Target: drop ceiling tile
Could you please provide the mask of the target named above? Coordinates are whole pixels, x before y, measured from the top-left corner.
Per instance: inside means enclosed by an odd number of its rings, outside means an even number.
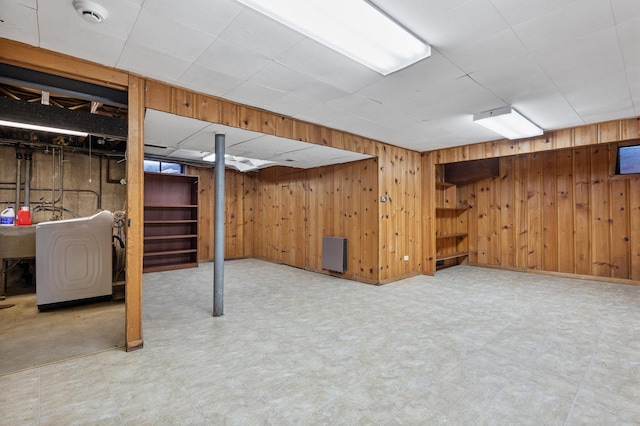
[[[630,89],[632,97],[634,101],[635,106],[638,111],[638,115],[640,115],[640,66],[636,66],[627,69],[628,76],[630,84]]]
[[[388,103],[389,107],[395,108],[421,120],[431,120],[444,117],[450,114],[462,111],[469,113],[481,112],[486,106],[504,106],[504,102],[498,98],[491,92],[468,77],[462,77],[437,87],[430,88],[428,91],[416,93],[399,99],[395,99]]]
[[[336,67],[317,79],[339,89],[349,93],[354,93],[363,88],[383,79],[382,75],[359,63],[346,57],[337,58]]]
[[[200,131],[209,126],[209,123],[154,110],[147,108],[145,116],[145,130],[144,135],[146,144],[159,145],[159,146],[176,147],[179,143]]]
[[[166,157],[171,155],[174,151],[174,149],[157,146],[147,146],[145,143],[144,150],[144,154],[147,155],[161,157]]]
[[[327,102],[326,105],[339,113],[346,114],[361,114],[366,116],[366,111],[373,111],[378,118],[383,107],[380,103],[359,95],[349,95]]]
[[[640,17],[640,3],[636,0],[611,0],[611,5],[613,9],[616,24],[619,24],[634,20]]]
[[[366,97],[380,101],[387,101],[396,98],[403,97],[434,86],[439,86],[444,83],[452,81],[464,75],[466,73],[436,50],[432,50],[432,56],[398,72],[384,78],[358,91],[357,93]]]
[[[512,100],[530,93],[534,93],[554,87],[553,83],[549,77],[534,60],[533,57],[526,57],[510,62],[500,63],[493,67],[489,67],[471,74],[471,77],[480,84],[508,103],[512,102]]]
[[[35,10],[36,9],[38,8],[37,4],[37,0],[2,0],[0,2],[3,6],[3,11],[4,9],[4,5],[8,3],[15,3],[15,4],[24,6]]]
[[[276,60],[280,63],[298,71],[308,75],[313,78],[320,78],[338,69],[343,62],[344,56],[328,48],[323,45],[308,38],[305,38],[299,43],[287,51]]]
[[[204,33],[166,19],[143,7],[139,14],[138,18],[128,40],[128,44],[132,44],[170,56],[188,61],[194,61],[202,55],[205,50],[215,41],[215,36]]]
[[[289,116],[296,117],[308,110],[315,107],[317,104],[315,100],[311,98],[299,96],[295,94],[288,93],[270,102],[269,106],[269,110],[276,113]]]
[[[140,74],[147,77],[151,77],[166,82],[173,82],[180,78],[190,66],[190,62],[177,58],[149,49],[130,44],[127,44],[124,49],[120,58],[117,63],[117,67],[126,70]]]
[[[169,157],[179,159],[185,160],[200,161],[204,161],[202,158],[212,153],[208,151],[202,151],[186,149],[177,149],[169,154]]]
[[[184,26],[198,31],[204,33],[217,36],[239,15],[243,8],[240,4],[234,1],[230,0],[185,1],[181,2],[173,0],[144,0],[144,8],[154,12],[158,16],[168,21],[176,22]]]
[[[491,0],[494,6],[510,25],[514,26],[529,20],[541,17],[569,4],[577,0],[538,0],[534,1],[526,0]]]
[[[535,55],[535,60],[549,76],[557,87],[578,82],[582,84],[592,84],[594,78],[601,77],[624,68],[624,62],[618,44],[618,35],[614,28],[610,28],[588,34],[579,38],[557,45],[552,49],[541,51]],[[597,56],[593,54],[594,50],[600,52]]]
[[[70,2],[62,0],[52,0],[45,2],[40,2],[38,11],[39,31],[41,41],[40,47],[113,67],[117,62],[123,50],[125,42],[138,14],[140,6],[132,3],[107,1],[102,4],[110,12],[108,17],[102,24],[94,24],[86,21],[79,16]]]
[[[261,133],[246,130],[217,124],[212,124],[205,127],[177,144],[178,147],[183,149],[209,151],[213,152],[215,149],[215,137],[216,133],[221,133],[225,135],[225,147],[229,148],[244,142],[261,137]]]
[[[237,17],[232,24],[227,27],[221,35],[222,38],[236,45],[255,53],[271,58],[276,58],[301,41],[305,36],[285,26],[280,24],[268,17],[249,8],[245,8]]]
[[[182,74],[178,80],[180,86],[200,92],[221,97],[231,90],[240,85],[244,81],[238,78],[212,70],[198,64],[193,64]]]
[[[565,97],[556,87],[537,92],[528,94],[513,100],[513,106],[540,127],[545,130],[553,130],[565,127],[579,126],[585,124],[573,107]],[[570,126],[565,126],[561,123],[570,123]]]
[[[640,64],[640,43],[637,41],[640,40],[640,17],[626,22],[617,26],[617,33],[625,64],[631,65],[636,64]]]
[[[141,9],[140,5],[126,1],[112,0],[100,0],[100,4],[108,11],[108,17],[101,24],[96,24],[83,20],[74,8],[71,1],[62,0],[39,1],[38,10],[38,15],[41,39],[45,40],[51,37],[62,39],[68,43],[77,42],[76,38],[88,38],[94,45],[93,50],[99,50],[101,45],[101,36],[116,39],[127,40]]]
[[[509,26],[504,19],[493,6],[489,0],[470,0],[447,12],[432,21],[424,32],[426,41],[443,53],[453,50],[506,30]]]
[[[623,110],[632,107],[627,75],[625,71],[620,71],[617,73],[606,74],[606,78],[595,79],[591,85],[582,85],[580,81],[570,82],[558,88],[570,103],[573,108],[582,116],[585,114],[596,115],[599,111],[608,112],[616,108]]]
[[[513,27],[514,31],[526,46],[532,51],[536,51],[554,46],[567,41],[573,40],[609,27],[613,25],[613,18],[609,0],[582,0],[573,2],[564,7],[555,10],[538,18],[529,20]]]
[[[284,92],[288,92],[296,90],[309,83],[313,82],[313,80],[301,73],[276,62],[270,62],[250,78],[249,81],[259,85],[267,87]]]
[[[508,62],[525,57],[529,54],[528,50],[522,43],[511,29],[507,29],[495,34],[494,34],[470,44],[448,52],[446,56],[455,64],[467,73],[492,68],[501,63]]]
[[[197,61],[198,64],[226,75],[245,80],[250,77],[270,63],[270,60],[261,55],[247,51],[240,46],[234,44],[222,38],[218,38],[202,55]]]
[[[407,0],[403,1],[391,0],[375,0],[374,3],[390,16],[403,25],[425,40],[430,43],[435,43],[429,38],[432,33],[430,29],[432,23],[443,15],[461,6],[470,0],[427,1],[421,0]]]
[[[326,104],[321,104],[317,105],[313,105],[308,108],[303,110],[298,114],[295,117],[304,121],[315,123],[325,123],[337,119],[343,115],[342,113],[337,111]]]
[[[39,46],[38,20],[37,13],[34,7],[30,7],[27,5],[20,4],[7,0],[0,0],[0,18],[3,20],[0,23],[0,37],[14,40],[35,46]]]
[[[285,92],[266,87],[250,82],[244,82],[227,93],[225,97],[231,100],[259,108],[269,109],[269,105],[275,100],[283,96]]]

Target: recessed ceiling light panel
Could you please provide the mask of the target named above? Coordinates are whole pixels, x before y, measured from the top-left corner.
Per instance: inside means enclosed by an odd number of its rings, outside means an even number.
[[[404,68],[431,55],[431,47],[369,2],[361,0],[236,0],[241,3],[374,70],[384,76]]]
[[[474,122],[483,126],[488,129],[505,137],[511,140],[516,139],[543,135],[543,130],[523,116],[514,109],[510,107],[504,107],[498,109],[476,114],[472,117]]]
[[[108,11],[103,7],[95,2],[87,0],[74,0],[73,5],[76,10],[81,17],[87,21],[93,23],[100,23],[107,19],[108,15]]]

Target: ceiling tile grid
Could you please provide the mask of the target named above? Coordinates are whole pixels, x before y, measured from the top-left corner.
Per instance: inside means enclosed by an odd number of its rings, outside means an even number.
[[[510,104],[547,130],[639,115],[640,110],[640,0],[375,0],[376,5],[432,45],[432,56],[400,71],[384,77],[233,0],[94,0],[108,10],[110,16],[101,24],[86,23],[75,11],[70,0],[0,0],[0,36],[125,70],[202,92],[420,151],[496,139],[500,137],[473,123],[472,114]]]

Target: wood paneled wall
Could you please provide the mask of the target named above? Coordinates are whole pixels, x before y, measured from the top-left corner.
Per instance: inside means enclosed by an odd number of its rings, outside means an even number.
[[[250,227],[258,231],[253,232],[253,256],[263,259],[319,272],[330,273],[322,269],[322,236],[337,236],[346,237],[348,242],[348,268],[346,273],[337,275],[369,283],[378,283],[378,245],[377,160],[371,159],[345,164],[305,170],[280,167],[267,169],[252,174],[246,197],[245,215],[249,217]]]
[[[244,174],[231,170],[227,170],[225,176],[225,259],[243,258],[252,254],[245,251],[245,224],[244,213],[245,209],[244,202]],[[198,176],[199,184],[199,221],[198,260],[202,262],[214,260],[214,212],[214,192],[215,184],[214,169],[191,166],[187,166],[186,174]]]
[[[475,144],[442,149],[435,151],[434,163],[439,164],[451,163],[464,161],[524,154],[607,143],[640,139],[640,117],[600,123],[578,127],[547,132],[541,136],[529,139],[511,140],[504,139]]]
[[[386,196],[388,201],[380,203],[379,212],[379,268],[380,272],[379,281],[384,283],[421,273],[422,255],[422,158],[419,153],[400,148],[387,145],[380,145],[377,150],[379,191],[381,196]]]
[[[349,261],[357,264],[343,276],[366,282],[384,283],[420,273],[422,265],[422,159],[419,153],[362,137],[209,96],[174,87],[152,80],[146,80],[146,107],[202,120],[356,152],[377,156],[377,167],[367,166],[366,172],[352,165],[323,168],[308,172],[284,168],[263,171],[244,178],[244,239],[238,238],[234,252],[320,271],[319,258],[315,253],[321,246],[321,231],[337,233],[342,225],[351,236],[351,241],[369,241],[360,254],[358,242],[352,251],[355,257]],[[313,229],[313,236],[309,236],[311,220],[301,224],[298,219],[301,209],[313,209],[316,204],[324,201],[327,196],[329,206],[338,216],[327,229]],[[318,183],[326,195],[318,198],[309,196],[312,186]],[[383,208],[385,213],[378,212],[380,195],[389,197]],[[344,166],[349,174],[340,178]],[[369,219],[373,210],[376,220]],[[370,197],[361,194],[371,192]],[[365,234],[356,234],[358,229]],[[234,243],[227,241],[226,247]]]
[[[500,177],[488,179],[459,188],[460,194],[469,200],[469,219],[470,263],[523,270],[543,271],[626,280],[640,281],[640,178],[614,176],[617,144],[601,144],[589,146],[500,158]]]

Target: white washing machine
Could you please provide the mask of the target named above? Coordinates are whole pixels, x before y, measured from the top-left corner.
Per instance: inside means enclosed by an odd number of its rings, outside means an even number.
[[[45,310],[77,303],[105,300],[112,296],[112,232],[113,217],[110,211],[102,211],[92,216],[66,220],[43,222],[36,225],[36,295],[38,310]]]

